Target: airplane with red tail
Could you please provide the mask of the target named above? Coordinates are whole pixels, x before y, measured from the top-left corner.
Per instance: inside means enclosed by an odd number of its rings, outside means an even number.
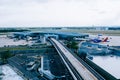
[[[108,40],[109,38],[108,37],[102,38],[101,38],[98,36],[97,38],[91,39],[89,40],[95,43],[106,42],[110,42]]]

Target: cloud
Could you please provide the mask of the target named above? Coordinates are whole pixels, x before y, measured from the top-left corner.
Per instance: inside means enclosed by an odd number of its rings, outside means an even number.
[[[120,25],[120,19],[119,15],[120,11],[119,9],[120,5],[119,6],[120,2],[119,0],[0,0],[0,26],[21,26],[83,26],[102,25]]]

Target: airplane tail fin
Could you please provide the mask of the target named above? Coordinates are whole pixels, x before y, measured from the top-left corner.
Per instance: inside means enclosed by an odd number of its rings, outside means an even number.
[[[108,38],[107,36],[102,42],[107,42]]]

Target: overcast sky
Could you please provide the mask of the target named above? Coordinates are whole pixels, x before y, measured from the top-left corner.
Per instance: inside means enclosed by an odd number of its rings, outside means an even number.
[[[20,26],[24,27],[25,26],[32,27],[37,26],[35,27],[42,26],[40,27],[45,26],[94,26],[119,26],[120,24],[120,0],[0,0],[0,27],[7,27],[11,26],[16,27],[14,26],[20,27]]]

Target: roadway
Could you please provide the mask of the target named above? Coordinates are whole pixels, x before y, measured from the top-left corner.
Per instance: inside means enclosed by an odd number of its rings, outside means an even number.
[[[94,74],[90,71],[89,71],[87,67],[86,69],[85,63],[83,66],[83,61],[81,64],[80,60],[79,60],[73,55],[71,53],[68,49],[65,49],[67,48],[63,46],[60,42],[53,38],[51,38],[49,39],[51,43],[52,43],[58,52],[63,61],[67,67],[74,79],[75,80],[105,80],[103,77],[98,74]]]

